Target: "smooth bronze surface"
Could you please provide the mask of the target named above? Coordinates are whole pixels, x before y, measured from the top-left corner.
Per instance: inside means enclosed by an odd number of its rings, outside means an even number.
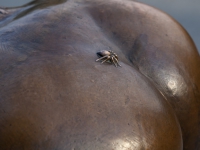
[[[70,0],[63,2],[52,0],[45,4],[38,1],[31,5],[11,11],[7,9],[8,14],[0,14],[0,138],[0,150],[122,150],[200,150],[200,145],[200,67],[200,57],[192,40],[185,30],[174,20],[164,13],[147,5],[127,0]],[[108,48],[114,50],[120,58],[120,63],[124,66],[118,69],[107,64],[102,65],[95,62],[97,52]]]

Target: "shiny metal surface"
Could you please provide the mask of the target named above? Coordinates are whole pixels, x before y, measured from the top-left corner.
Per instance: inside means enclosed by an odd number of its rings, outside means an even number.
[[[19,150],[23,149],[30,150],[56,150],[77,150],[127,150],[131,149],[138,150],[162,150],[199,150],[200,146],[200,115],[200,77],[200,58],[194,43],[187,33],[176,21],[166,14],[147,5],[131,1],[111,0],[69,0],[63,3],[57,2],[45,5],[39,4],[30,11],[30,7],[9,10],[5,9],[6,13],[2,13],[0,17],[0,96],[0,149]],[[109,48],[115,50],[123,67],[117,68],[95,62],[96,53],[103,49]]]
[[[199,17],[200,15],[200,11],[199,7],[200,5],[200,1],[198,0],[178,0],[171,2],[173,1],[159,0],[136,0],[136,1],[144,3],[159,9],[167,13],[177,20],[189,33],[193,39],[198,49],[198,50],[200,54],[200,29],[199,31],[200,21]],[[19,6],[31,1],[32,0],[1,0],[0,2],[0,6]]]
[[[137,0],[138,2],[142,2],[151,6],[158,8],[163,11],[167,13],[177,20],[187,31],[190,34],[194,41],[198,49],[198,50],[200,54],[200,32],[198,28],[199,28],[200,24],[200,19],[198,19],[200,15],[200,11],[199,7],[200,5],[200,1],[198,0],[178,0],[171,2],[173,1],[165,0]]]

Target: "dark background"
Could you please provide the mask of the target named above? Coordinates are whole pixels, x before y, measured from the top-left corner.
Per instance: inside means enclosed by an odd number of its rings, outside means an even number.
[[[200,0],[136,0],[136,1],[145,3],[147,4],[155,7],[158,8],[167,13],[177,20],[177,21],[183,25],[183,26],[189,33],[193,39],[200,53]],[[19,6],[28,2],[32,0],[0,0],[0,6]]]

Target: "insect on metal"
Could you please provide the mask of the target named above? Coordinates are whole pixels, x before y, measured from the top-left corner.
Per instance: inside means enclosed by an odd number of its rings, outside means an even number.
[[[120,66],[121,68],[121,65],[119,63],[117,54],[110,50],[103,50],[99,52],[97,52],[97,56],[100,58],[95,61],[101,61],[102,65],[104,62],[109,62],[114,64],[116,68],[117,67]]]

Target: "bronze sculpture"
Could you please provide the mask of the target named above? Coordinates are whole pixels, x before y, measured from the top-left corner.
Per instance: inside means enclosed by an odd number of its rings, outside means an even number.
[[[143,4],[132,1],[110,0],[70,0],[58,4],[56,0],[44,5],[37,2],[31,6],[14,9],[6,9],[7,13],[1,16],[0,27],[0,129],[0,149],[7,150],[16,150],[20,149],[31,150],[40,149],[38,150],[55,149],[61,150],[72,149],[103,150],[108,149],[123,150],[127,149],[184,150],[190,149],[198,150],[200,146],[199,124],[200,102],[200,71],[199,67],[200,61],[199,55],[192,40],[185,30],[172,18],[159,10]],[[95,62],[96,53],[109,47],[120,56],[120,63],[124,66],[119,69]]]

